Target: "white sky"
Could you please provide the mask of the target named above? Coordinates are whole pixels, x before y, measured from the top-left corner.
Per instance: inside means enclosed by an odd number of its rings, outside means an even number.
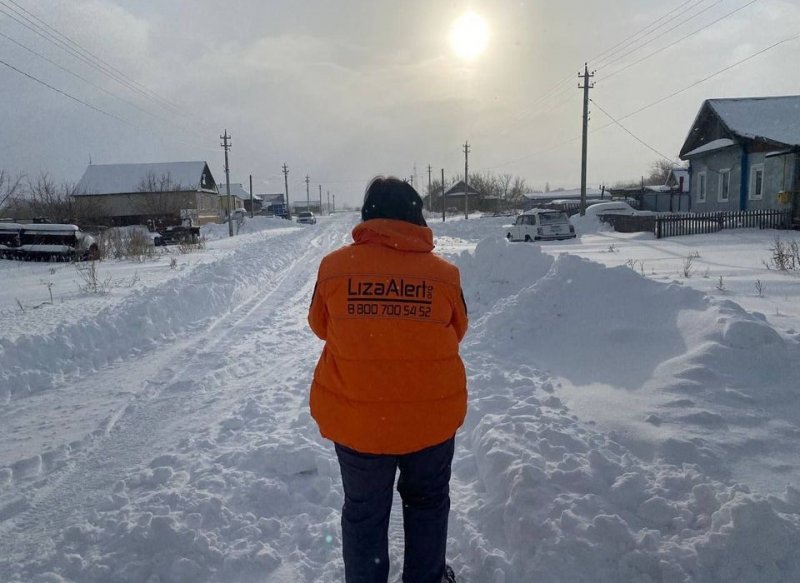
[[[124,121],[98,113],[0,65],[0,168],[31,174],[46,171],[58,180],[78,181],[90,157],[96,163],[208,160],[217,181],[225,179],[219,137],[226,128],[233,137],[231,181],[246,183],[252,173],[256,191],[282,192],[281,164],[289,164],[291,196],[305,195],[304,176],[311,175],[312,197],[319,183],[341,201],[358,202],[368,178],[381,172],[410,177],[416,164],[420,186],[427,184],[427,164],[434,166],[434,176],[463,172],[462,144],[468,139],[472,146],[469,168],[523,176],[536,188],[579,184],[581,95],[576,74],[586,59],[597,72],[592,98],[617,119],[691,84],[775,42],[800,33],[800,3],[792,0],[721,0],[692,0],[674,14],[677,18],[615,56],[630,55],[607,66],[593,58],[685,3],[681,0],[446,1],[320,0],[214,2],[199,0],[0,0],[0,59]],[[629,130],[666,156],[675,156],[701,103],[705,98],[798,94],[800,39],[796,39],[622,122]],[[639,177],[658,156],[614,125],[590,135],[589,180],[591,185]],[[4,15],[18,9],[15,2],[176,107],[177,112],[123,86]],[[486,53],[469,65],[458,59],[447,44],[450,23],[469,9],[486,19],[491,35]],[[607,75],[742,6],[743,10],[611,78]],[[103,92],[25,50],[15,40],[113,94]],[[590,127],[597,129],[610,121],[595,107]],[[659,34],[664,35],[642,48],[636,47]]]

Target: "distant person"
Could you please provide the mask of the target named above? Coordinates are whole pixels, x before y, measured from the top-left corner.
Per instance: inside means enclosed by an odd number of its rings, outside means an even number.
[[[323,436],[335,442],[345,496],[342,514],[342,536],[346,583],[386,583],[389,571],[388,530],[396,471],[400,470],[397,489],[402,499],[405,549],[402,581],[409,583],[455,582],[454,574],[445,561],[450,500],[449,489],[455,434],[465,418],[467,397],[465,368],[459,355],[459,344],[467,330],[468,320],[457,268],[433,253],[433,236],[422,215],[423,201],[411,185],[396,178],[376,177],[368,186],[362,206],[362,221],[352,232],[354,242],[326,256],[321,263],[308,318],[311,328],[325,344],[315,372],[310,395],[311,412]]]

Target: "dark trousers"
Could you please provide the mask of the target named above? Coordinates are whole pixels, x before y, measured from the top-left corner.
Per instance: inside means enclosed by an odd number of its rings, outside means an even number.
[[[448,516],[450,506],[449,485],[454,447],[454,437],[447,441],[420,451],[402,455],[378,455],[361,453],[338,444],[336,450],[341,470],[345,498],[342,514],[342,533],[346,583],[386,583],[389,571],[388,542],[388,531],[395,475],[399,466],[400,472],[397,488],[403,503],[403,520],[405,539],[403,583],[440,583],[445,569]]]

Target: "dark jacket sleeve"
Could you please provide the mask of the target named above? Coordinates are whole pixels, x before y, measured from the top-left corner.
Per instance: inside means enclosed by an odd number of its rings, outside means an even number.
[[[453,309],[453,313],[450,324],[454,329],[457,335],[458,341],[461,342],[465,335],[468,328],[468,313],[466,304],[460,282],[460,275],[457,284],[457,298],[455,298]]]
[[[326,305],[319,274],[316,282],[308,315],[308,321],[312,330],[321,340],[327,340],[327,335],[328,317]],[[322,265],[319,272],[322,273]]]

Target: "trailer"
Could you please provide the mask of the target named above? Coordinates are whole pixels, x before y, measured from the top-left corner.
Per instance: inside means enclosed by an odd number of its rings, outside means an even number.
[[[94,237],[82,231],[78,226],[71,224],[38,224],[0,223],[0,257],[11,259],[38,260],[93,260],[99,258],[99,248]]]

